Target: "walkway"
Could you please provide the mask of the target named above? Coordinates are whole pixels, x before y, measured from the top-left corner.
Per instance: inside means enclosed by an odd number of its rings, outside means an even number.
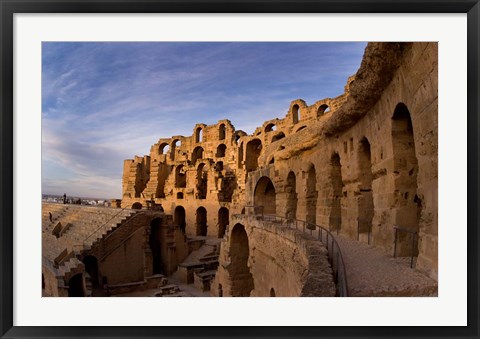
[[[349,239],[341,235],[335,237],[340,247],[345,264],[348,282],[349,292],[349,296],[353,297],[368,296],[437,296],[437,283],[432,279],[417,270],[410,268],[410,258],[394,258],[367,244]]]

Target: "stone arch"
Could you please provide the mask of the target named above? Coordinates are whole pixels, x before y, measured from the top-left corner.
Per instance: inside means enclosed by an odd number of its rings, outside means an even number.
[[[276,130],[276,125],[274,123],[270,123],[268,124],[267,124],[264,130],[267,134],[267,132],[271,132]]]
[[[197,127],[195,131],[195,142],[198,143],[199,143],[203,141],[203,131],[202,127]]]
[[[152,256],[152,274],[159,274],[163,273],[163,267],[161,257],[161,228],[162,218],[154,218],[150,224],[149,245],[151,250]]]
[[[225,124],[222,123],[219,127],[219,140],[224,140],[226,136],[226,129]]]
[[[306,191],[306,222],[312,225],[316,225],[316,213],[318,192],[317,189],[317,183],[315,166],[311,163],[308,168],[307,174],[306,185],[307,190]]]
[[[275,187],[269,177],[263,176],[258,181],[255,188],[254,195],[254,204],[255,208],[262,210],[264,215],[276,215],[276,194]]]
[[[415,231],[419,231],[419,221],[422,208],[422,203],[420,198],[417,194],[417,185],[418,161],[416,156],[415,145],[414,131],[410,113],[406,105],[400,102],[396,107],[392,119],[393,168],[394,178],[394,193],[395,197],[394,212],[394,225]],[[399,233],[397,248],[397,255],[403,256],[407,256],[411,254],[411,235],[403,233]],[[414,247],[414,255],[418,255],[418,245]]]
[[[272,137],[271,141],[272,143],[281,139],[285,138],[285,134],[282,132],[277,133],[275,136]]]
[[[83,258],[83,262],[85,266],[85,270],[90,276],[92,287],[95,288],[100,286],[99,276],[98,265],[98,261],[96,257],[92,255],[88,255]]]
[[[206,169],[206,164],[202,163],[197,167],[196,186],[196,198],[199,199],[206,199],[207,194],[208,172]]]
[[[176,167],[175,172],[175,187],[178,188],[185,188],[187,184],[186,174],[184,171],[184,166],[182,165],[180,165]]]
[[[176,159],[175,158],[176,149],[181,146],[181,141],[178,139],[174,139],[171,144],[170,150],[170,158],[172,161]]]
[[[368,241],[369,243],[372,227],[372,222],[374,214],[374,207],[372,187],[372,183],[373,177],[372,173],[371,154],[370,144],[367,138],[364,137],[359,143],[358,152],[358,166],[359,172],[360,194],[358,198],[358,236],[364,233],[368,233]]]
[[[196,147],[195,147],[192,153],[192,156],[191,161],[194,166],[196,162],[199,159],[203,159],[203,156],[204,150],[202,147],[198,146]]]
[[[298,123],[301,119],[300,108],[298,104],[296,104],[292,106],[292,114],[293,122],[294,124]]]
[[[340,157],[338,153],[334,153],[331,158],[330,163],[330,180],[332,191],[330,216],[329,217],[329,227],[331,231],[336,231],[337,233],[340,231],[342,224],[342,213],[341,202],[343,191],[344,186],[342,177]]]
[[[221,157],[225,157],[226,152],[226,148],[227,148],[225,144],[219,144],[217,148],[216,155],[216,157],[221,158]]]
[[[232,281],[231,294],[234,297],[248,297],[255,286],[253,280],[248,264],[249,254],[249,240],[245,228],[242,224],[236,224],[232,230],[230,238],[230,251],[231,264],[228,269],[231,281]]]
[[[296,177],[294,171],[289,171],[287,178],[287,182],[285,190],[287,197],[285,216],[287,219],[292,220],[297,218],[297,204],[298,202],[296,188]]]
[[[84,277],[83,273],[78,273],[69,279],[68,284],[68,296],[71,297],[85,297],[86,295],[86,289]]]
[[[174,211],[174,224],[178,226],[183,233],[187,232],[186,231],[186,214],[185,210],[183,206],[176,206],[175,210]]]
[[[323,104],[319,106],[317,110],[317,117],[321,117],[322,116],[326,113],[330,111],[330,107],[326,104]]]
[[[246,161],[245,165],[246,167],[247,173],[256,170],[258,167],[258,159],[261,153],[262,149],[262,144],[260,140],[256,138],[247,143],[246,150]]]
[[[169,150],[170,147],[169,147],[168,143],[163,143],[159,145],[158,149],[158,153],[159,155],[166,154]]]
[[[132,204],[132,209],[138,209],[138,210],[142,209],[143,206],[142,205],[140,202],[136,202]]]
[[[196,212],[196,235],[199,236],[206,236],[207,234],[207,230],[208,226],[207,225],[207,210],[203,207],[199,207]]]
[[[229,212],[228,208],[225,207],[221,207],[218,212],[218,238],[223,238],[226,231],[226,229],[229,223]]]

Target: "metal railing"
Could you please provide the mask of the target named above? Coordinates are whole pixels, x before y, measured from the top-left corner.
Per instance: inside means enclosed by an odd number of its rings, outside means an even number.
[[[258,207],[250,206],[244,206],[247,208],[252,208],[253,213],[246,213],[257,217],[261,217],[264,221],[281,222],[283,226],[287,226],[289,228],[294,228],[310,235],[324,244],[327,250],[328,255],[328,259],[333,271],[336,288],[336,296],[341,297],[348,297],[348,286],[345,265],[339,245],[331,232],[322,226],[302,220],[295,219],[291,219],[284,217],[270,214],[256,213],[262,211]]]
[[[415,247],[416,239],[418,232],[418,231],[408,229],[397,226],[394,226],[395,231],[394,246],[394,250],[393,257],[396,258],[397,256],[397,241],[399,237],[398,234],[399,232],[402,233],[410,234],[412,239],[411,240],[411,253],[410,258],[411,256],[410,263],[410,268],[413,268],[413,263],[415,255]]]

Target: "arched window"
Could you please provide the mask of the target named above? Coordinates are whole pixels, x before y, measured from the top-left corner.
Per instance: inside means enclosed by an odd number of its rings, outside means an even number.
[[[270,123],[265,127],[265,131],[266,133],[268,132],[275,131],[276,129],[276,128],[275,124],[271,123]]]
[[[218,228],[219,226],[218,233],[218,238],[223,238],[225,234],[226,228],[229,223],[229,210],[225,207],[223,207],[219,209],[218,214]]]
[[[192,155],[192,159],[191,161],[194,166],[196,162],[199,159],[203,159],[203,153],[204,151],[202,147],[198,146],[193,150]]]
[[[219,127],[219,140],[224,140],[225,138],[226,131],[225,124],[221,124]]]
[[[226,149],[226,145],[224,144],[220,144],[217,148],[216,157],[225,157]]]
[[[292,108],[292,113],[293,123],[295,124],[299,122],[301,120],[300,109],[298,104],[295,104]]]
[[[167,143],[163,143],[159,145],[158,152],[159,155],[166,154],[169,150],[169,145]]]
[[[262,148],[262,144],[260,140],[258,139],[254,139],[249,142],[248,142],[246,150],[246,168],[247,172],[253,171],[257,169],[258,167],[258,159],[260,155]]]
[[[181,146],[181,141],[178,139],[176,139],[172,141],[171,148],[170,158],[172,161],[175,160],[175,155],[177,148]]]
[[[254,195],[254,205],[256,210],[263,211],[264,215],[276,215],[276,198],[275,187],[269,177],[263,176],[258,181],[255,188]]]
[[[180,165],[176,167],[175,174],[175,187],[180,188],[185,188],[186,186],[186,175],[184,171],[184,166],[182,165]]]
[[[199,127],[196,129],[195,136],[195,142],[198,143],[204,141],[202,140],[203,138],[203,131],[201,127]]]
[[[326,104],[324,104],[320,106],[319,107],[317,111],[317,117],[321,117],[322,116],[329,111],[330,111],[330,109],[328,105]]]

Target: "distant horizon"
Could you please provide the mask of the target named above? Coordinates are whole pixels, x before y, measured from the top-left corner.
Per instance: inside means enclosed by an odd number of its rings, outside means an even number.
[[[147,42],[42,42],[42,191],[57,195],[70,194],[74,196],[104,196],[108,199],[121,199],[123,160],[148,154],[151,146],[161,138],[168,138],[174,135],[191,136],[196,123],[214,124],[223,119],[229,119],[236,128],[250,134],[266,120],[285,117],[291,101],[301,98],[310,104],[325,98],[332,98],[343,94],[348,77],[355,74],[360,65],[366,43],[304,42],[289,43],[277,42]]]

